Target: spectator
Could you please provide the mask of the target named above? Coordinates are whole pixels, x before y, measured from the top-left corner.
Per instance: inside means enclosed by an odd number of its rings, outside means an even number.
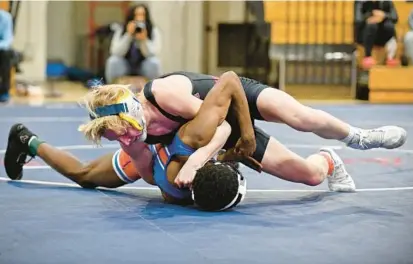
[[[144,4],[140,4],[133,7],[129,10],[123,29],[114,27],[114,34],[111,42],[110,55],[106,63],[105,76],[107,84],[113,82],[116,78],[128,75],[140,75],[152,80],[160,75],[160,62],[157,56],[159,54],[161,42],[159,30],[153,25],[148,8]]]
[[[410,63],[413,63],[413,8],[408,18],[409,29],[410,29],[406,34],[404,38],[405,48],[405,50],[406,54],[410,61]]]
[[[392,1],[361,1],[356,3],[356,15],[355,19],[357,27],[357,42],[363,45],[365,50],[365,55],[362,64],[365,69],[369,69],[377,63],[372,56],[372,50],[374,45],[383,47],[386,46],[388,52],[387,55],[387,59],[386,63],[391,66],[399,63],[395,58],[394,59],[397,48],[395,25],[398,21],[398,15]]]
[[[10,13],[4,10],[0,10],[0,103],[3,103],[9,101],[10,80],[11,70],[11,47],[13,40],[13,26],[12,17]]]

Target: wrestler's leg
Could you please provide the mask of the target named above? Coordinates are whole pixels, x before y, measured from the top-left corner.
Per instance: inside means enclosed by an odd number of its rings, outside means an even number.
[[[87,188],[94,188],[98,186],[112,188],[118,187],[126,183],[120,179],[112,166],[112,154],[106,155],[98,159],[87,164],[84,164],[68,152],[58,149],[42,141],[22,124],[16,124],[11,128],[9,136],[7,149],[5,155],[4,160],[6,171],[9,177],[13,179],[20,179],[22,176],[22,169],[27,155],[34,157],[40,157],[49,165],[58,172],[69,179],[77,183],[81,186]]]
[[[258,96],[257,101],[257,108],[264,120],[275,122],[282,122],[300,131],[307,132],[312,132],[325,139],[334,139],[339,140],[354,148],[361,149],[366,149],[382,147],[390,149],[402,146],[406,140],[406,131],[401,128],[392,126],[379,128],[370,130],[366,130],[354,127],[324,111],[311,108],[303,105],[286,93],[280,90],[271,88],[267,88],[262,90]]]
[[[261,164],[262,171],[266,172],[272,175],[291,182],[301,183],[306,185],[315,186],[321,184],[327,177],[330,190],[335,191],[355,191],[355,185],[351,177],[345,169],[344,163],[336,153],[330,149],[322,149],[318,152],[310,156],[305,159],[288,149],[274,138],[270,136],[263,130],[256,126],[254,128],[255,132],[257,147],[255,152],[252,157]],[[252,169],[258,170],[249,160],[243,159],[241,162]]]
[[[94,188],[98,187],[115,188],[122,186],[122,185],[127,184],[119,178],[113,168],[112,163],[113,153],[107,154],[99,158],[88,163],[83,163],[70,153],[56,148],[46,143],[41,143],[38,147],[36,156],[41,158],[45,163],[64,176],[85,188]]]
[[[348,192],[355,191],[355,183],[345,169],[344,164],[337,154],[333,150],[325,149],[309,156],[305,159],[288,149],[275,139],[272,136],[269,141],[262,160],[262,167],[263,171],[288,181],[314,186],[321,184],[326,179],[328,179],[330,191],[343,191]]]

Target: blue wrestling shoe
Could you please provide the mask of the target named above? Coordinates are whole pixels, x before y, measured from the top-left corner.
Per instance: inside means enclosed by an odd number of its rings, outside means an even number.
[[[7,149],[4,158],[4,164],[6,172],[9,178],[13,180],[20,180],[23,175],[23,167],[26,163],[30,161],[26,161],[27,156],[35,157],[30,154],[29,147],[29,140],[35,135],[22,124],[16,124],[11,127],[9,134]]]

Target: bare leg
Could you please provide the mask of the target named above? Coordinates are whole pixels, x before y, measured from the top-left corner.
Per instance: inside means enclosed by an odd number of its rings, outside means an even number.
[[[349,125],[342,121],[323,111],[314,109],[303,105],[288,94],[282,91],[275,89],[265,89],[259,96],[257,102],[258,109],[265,120],[275,122],[280,121],[292,127],[297,130],[304,132],[312,132],[325,139],[335,139],[340,140],[345,138],[349,133]],[[267,98],[271,98],[271,100],[267,100]]]
[[[265,120],[273,122],[282,122],[297,130],[304,132],[312,132],[321,137],[327,139],[332,139],[339,140],[345,143],[349,146],[357,149],[386,148],[390,149],[402,146],[406,140],[406,131],[401,128],[393,126],[388,126],[370,130],[364,130],[350,125],[329,114],[324,111],[311,108],[303,105],[286,93],[277,89],[268,88],[262,91],[257,100],[257,106],[261,115]]]
[[[276,176],[282,179],[293,182],[307,184],[305,185],[316,186],[320,184],[328,177],[329,163],[325,157],[319,154],[314,154],[305,159],[296,154],[285,147],[274,138],[270,138],[268,146],[262,161],[263,171]],[[273,153],[279,153],[276,155]]]
[[[288,181],[314,186],[321,184],[325,179],[329,179],[329,186],[332,191],[355,191],[355,186],[351,177],[346,171],[343,163],[339,157],[332,151],[328,150],[323,150],[310,156],[305,159],[288,149],[275,139],[271,137],[261,163],[264,171],[272,175]]]
[[[112,159],[113,153],[101,157],[85,165],[70,153],[56,148],[46,143],[41,143],[37,149],[37,156],[41,158],[50,166],[59,173],[83,187],[88,188],[102,187],[113,188],[119,187],[125,184],[117,175],[112,166]]]

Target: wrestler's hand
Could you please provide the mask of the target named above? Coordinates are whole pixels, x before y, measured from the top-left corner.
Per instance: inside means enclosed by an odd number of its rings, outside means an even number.
[[[247,156],[252,156],[256,149],[256,145],[255,134],[254,133],[248,134],[247,134],[240,137],[235,146],[235,152],[240,156],[249,157]]]
[[[258,161],[253,158],[249,156],[240,156],[237,152],[236,154],[235,148],[232,148],[223,153],[218,155],[217,160],[220,161],[230,161],[243,162],[247,164],[257,171],[260,172],[262,171],[262,165]]]
[[[196,174],[196,169],[193,168],[189,166],[183,166],[176,177],[174,181],[176,185],[180,188],[182,188],[186,187],[190,188],[194,178]]]

